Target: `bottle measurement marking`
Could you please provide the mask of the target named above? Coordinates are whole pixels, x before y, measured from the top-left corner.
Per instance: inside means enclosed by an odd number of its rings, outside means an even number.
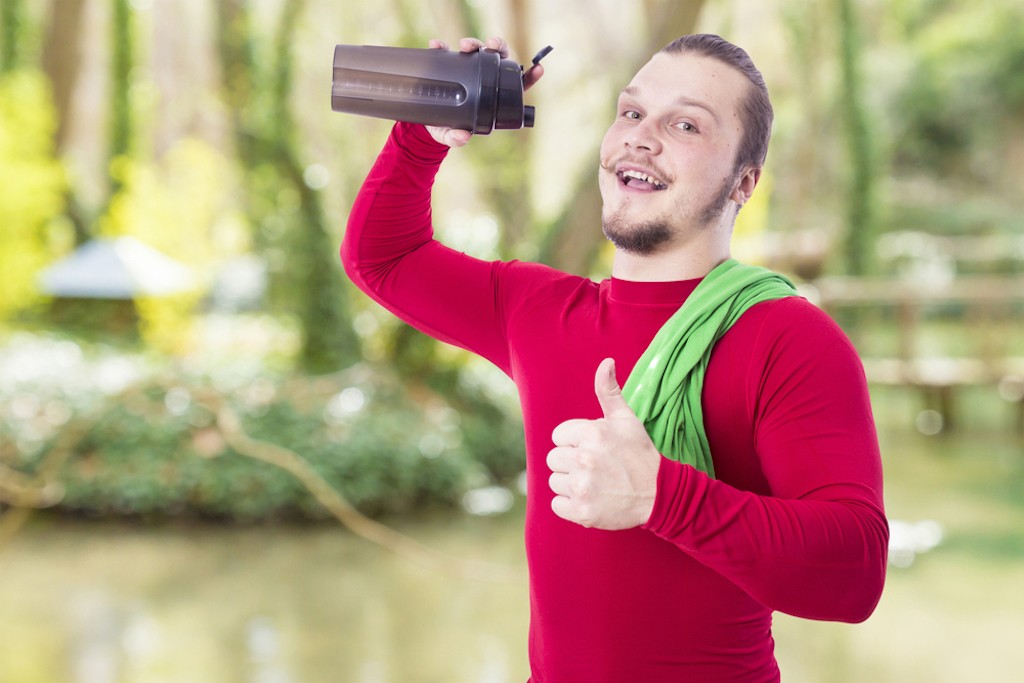
[[[403,100],[412,103],[425,103],[458,106],[464,103],[467,98],[466,90],[461,84],[403,76],[392,75],[384,77],[370,72],[336,68],[333,89],[334,96],[361,99],[370,99]]]

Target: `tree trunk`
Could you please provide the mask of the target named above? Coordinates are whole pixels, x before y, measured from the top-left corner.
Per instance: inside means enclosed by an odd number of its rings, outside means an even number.
[[[847,196],[845,256],[847,274],[864,276],[871,267],[871,250],[875,237],[875,157],[871,135],[868,128],[866,107],[863,96],[860,69],[861,50],[859,24],[852,0],[837,0],[840,38],[840,60],[842,80],[841,103],[845,133],[849,157],[850,174]]]
[[[51,83],[54,104],[58,115],[57,129],[55,136],[57,150],[62,153],[66,146],[74,91],[81,71],[82,55],[82,32],[81,28],[85,0],[55,0],[51,8],[51,12],[46,30],[42,59],[43,68]]]
[[[295,139],[295,124],[290,108],[294,70],[291,57],[296,23],[305,7],[305,0],[294,0],[285,4],[276,41],[276,63],[278,68],[274,92],[275,114],[271,119],[277,123],[273,135],[276,162],[300,198],[299,223],[291,236],[291,271],[298,281],[298,296],[297,305],[302,332],[300,363],[306,371],[322,373],[333,371],[355,362],[360,356],[359,343],[352,326],[338,255],[327,235],[328,223],[319,192],[306,182]]]
[[[131,73],[134,65],[135,51],[135,23],[130,0],[113,0],[111,41],[112,51],[112,64],[109,159],[111,163],[122,157],[130,157],[133,150],[134,127],[135,123],[131,101]],[[111,174],[110,198],[116,195],[122,184],[116,172]]]
[[[499,226],[499,257],[508,259],[519,256],[518,250],[527,234],[533,213],[529,199],[531,143],[532,137],[528,134],[505,132],[492,135],[485,145],[471,145],[466,150],[481,181],[480,186],[486,205],[494,207]],[[505,38],[509,43],[512,58],[528,61],[533,55],[525,52],[532,48],[524,44],[529,35],[529,0],[508,0],[509,18]],[[455,10],[462,21],[465,35],[486,40],[489,36],[483,35],[478,11],[471,0],[455,0]]]
[[[284,3],[272,49],[274,73],[261,73],[258,68],[248,9],[244,0],[230,0],[218,4],[218,33],[225,97],[231,112],[238,154],[242,162],[250,223],[254,226],[256,247],[278,249],[286,255],[284,267],[271,277],[271,301],[298,315],[302,341],[298,363],[304,370],[314,372],[334,371],[358,359],[360,352],[358,340],[352,328],[339,261],[327,233],[327,220],[319,194],[305,181],[305,168],[300,159],[291,109],[293,66],[291,55],[296,24],[306,4],[302,0]],[[279,197],[284,191],[298,198],[294,209],[285,208],[269,197]],[[281,226],[279,236],[263,235],[260,228],[271,224]]]
[[[57,128],[54,139],[57,157],[63,157],[67,148],[75,89],[81,72],[83,32],[81,28],[86,0],[53,0],[45,34],[42,58],[42,66],[50,82],[57,119]],[[81,203],[73,186],[68,183],[65,195],[66,215],[72,221],[76,245],[81,245],[91,237],[91,220]]]

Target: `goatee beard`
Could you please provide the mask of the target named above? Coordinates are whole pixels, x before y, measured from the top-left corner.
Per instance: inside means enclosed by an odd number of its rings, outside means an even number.
[[[603,217],[603,233],[615,247],[626,253],[641,256],[648,256],[653,254],[673,239],[673,231],[667,220],[653,220],[630,225],[620,213]],[[720,220],[728,205],[737,179],[733,177],[724,183],[718,195],[710,201],[701,213],[701,222],[704,227],[708,227]]]
[[[635,225],[626,226],[623,219],[619,216],[610,216],[603,220],[603,232],[607,239],[618,249],[624,252],[640,256],[648,256],[654,253],[662,246],[672,239],[672,231],[664,221],[651,221]]]

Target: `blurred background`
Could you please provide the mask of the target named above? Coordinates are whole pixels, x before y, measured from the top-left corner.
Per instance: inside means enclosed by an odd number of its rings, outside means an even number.
[[[410,330],[356,292],[341,273],[336,252],[355,193],[387,135],[390,123],[332,113],[328,100],[335,43],[425,46],[429,38],[504,35],[520,63],[551,43],[545,78],[526,97],[538,109],[535,129],[482,136],[449,157],[438,179],[434,218],[443,241],[483,258],[537,259],[575,273],[604,278],[610,257],[598,227],[597,150],[619,90],[652,53],[684,32],[717,32],[747,49],[766,76],[777,114],[764,180],[736,226],[735,256],[784,271],[844,326],[865,359],[882,443],[892,538],[889,581],[876,615],[857,627],[776,618],[777,654],[787,681],[1012,681],[1024,668],[1024,240],[1024,2],[1020,0],[457,0],[350,2],[319,0],[0,0],[0,683],[207,681],[299,682],[522,681],[526,678],[527,595],[522,552],[523,445],[513,386],[497,369]]]

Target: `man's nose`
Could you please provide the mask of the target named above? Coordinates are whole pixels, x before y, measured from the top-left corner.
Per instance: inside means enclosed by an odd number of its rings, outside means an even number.
[[[624,142],[630,148],[656,154],[661,151],[661,143],[656,122],[650,118],[645,118],[634,125],[625,138]]]

